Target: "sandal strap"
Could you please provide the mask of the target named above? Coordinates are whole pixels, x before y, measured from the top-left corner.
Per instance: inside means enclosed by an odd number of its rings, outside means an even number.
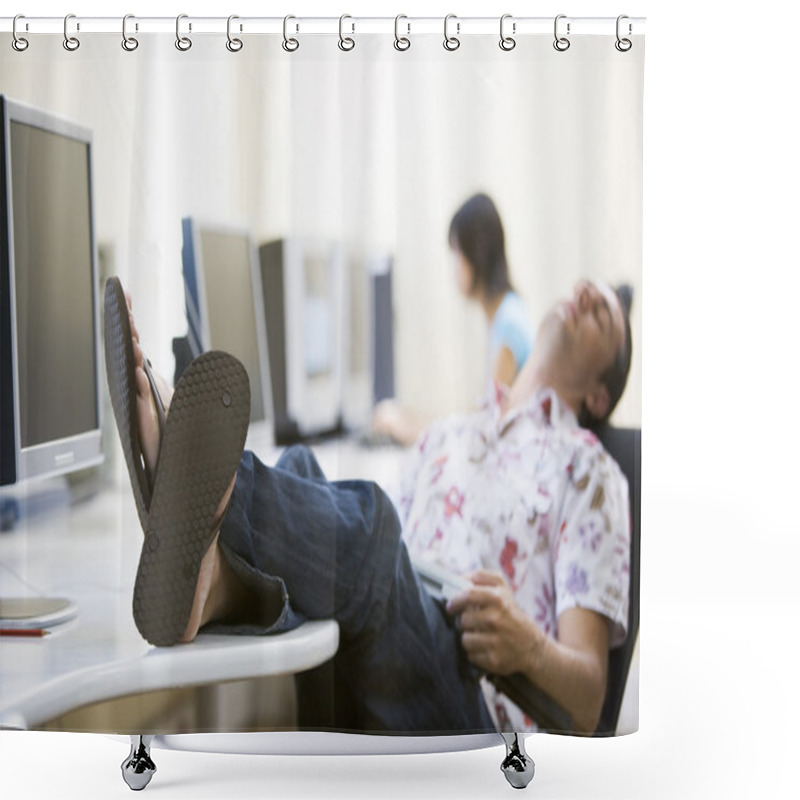
[[[162,440],[166,424],[166,412],[163,400],[158,389],[154,374],[153,374],[150,361],[145,357],[143,361],[144,370],[151,388],[157,412],[159,431],[159,442]],[[151,491],[154,486],[158,467],[158,461],[151,474],[148,475]]]
[[[164,428],[166,424],[166,412],[164,404],[159,391],[155,377],[152,371],[152,365],[148,358],[144,358],[144,370],[150,384],[154,399],[157,411],[159,427],[159,437],[163,436]]]

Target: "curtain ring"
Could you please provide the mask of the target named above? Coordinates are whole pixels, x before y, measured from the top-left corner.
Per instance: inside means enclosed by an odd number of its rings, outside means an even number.
[[[180,28],[181,19],[188,19],[188,14],[179,14],[176,20],[176,40],[175,45],[177,49],[184,52],[189,50],[192,46],[192,40],[188,37],[181,35]],[[191,23],[188,28],[191,32]]]
[[[20,14],[13,17],[12,35],[13,33],[12,46],[16,52],[23,52],[28,48],[29,42],[27,39],[20,36],[17,31],[17,24],[19,19],[25,19],[25,16]]]
[[[500,40],[499,45],[501,49],[507,52],[513,50],[516,45],[516,40],[512,37],[505,35],[504,31],[505,21],[512,18],[512,14],[505,14],[501,17],[500,24]],[[512,28],[512,32],[516,33],[516,26],[513,22]]]
[[[238,52],[243,48],[243,44],[242,40],[231,35],[231,25],[232,21],[240,18],[236,15],[230,15],[227,21],[227,37],[226,48],[233,53]]]
[[[346,19],[352,20],[351,16],[347,14],[340,16],[339,23],[339,40],[338,45],[341,50],[347,52],[355,48],[355,42],[353,38],[343,36],[343,24]],[[355,23],[352,23],[352,32],[355,33]]]
[[[394,47],[399,51],[405,51],[409,49],[411,45],[411,40],[407,37],[400,37],[399,32],[399,23],[401,19],[408,19],[406,15],[402,14],[395,17],[395,36]],[[408,32],[410,35],[410,23],[407,22]]]
[[[615,46],[618,51],[622,52],[626,52],[630,50],[632,46],[631,40],[627,38],[621,38],[620,35],[621,20],[630,18],[626,15],[620,15],[616,21],[616,39]],[[632,31],[632,27],[629,23],[629,35]]]
[[[122,30],[122,41],[121,45],[123,49],[129,52],[135,51],[139,45],[138,39],[134,37],[128,36],[127,27],[128,20],[134,19],[134,15],[128,14],[123,17]]]
[[[75,36],[69,36],[68,27],[69,20],[76,18],[76,14],[66,14],[64,21],[64,40],[63,45],[66,50],[73,52],[80,46],[80,42]],[[79,25],[76,29],[79,30]]]
[[[444,40],[443,45],[445,49],[452,52],[456,50],[460,47],[460,40],[455,36],[450,37],[448,33],[449,25],[449,21],[458,17],[454,14],[449,14],[445,17],[444,24]],[[456,28],[456,34],[460,33],[460,23],[457,23]]]
[[[563,52],[569,49],[571,42],[565,37],[559,36],[558,28],[559,20],[568,18],[564,14],[560,14],[555,17],[554,28],[554,34],[555,40],[553,44],[554,48],[560,52]],[[570,24],[568,21],[566,32],[568,36],[570,32]]]
[[[288,52],[294,52],[299,48],[300,44],[297,38],[288,38],[288,22],[297,18],[291,15],[287,15],[284,19],[283,28],[283,38],[284,40],[282,44],[283,49]]]

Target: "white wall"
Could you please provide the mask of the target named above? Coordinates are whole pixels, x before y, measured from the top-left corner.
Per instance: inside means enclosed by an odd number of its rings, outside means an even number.
[[[512,53],[501,52],[494,36],[466,38],[456,54],[444,51],[439,33],[416,36],[411,51],[398,54],[387,35],[361,35],[353,53],[340,53],[331,37],[306,37],[296,54],[284,54],[276,37],[248,38],[241,53],[228,54],[219,36],[196,37],[189,52],[177,52],[172,33],[142,35],[136,53],[123,52],[118,34],[88,35],[76,53],[65,52],[60,34],[37,36],[26,54],[0,49],[3,91],[12,98],[52,110],[94,129],[98,242],[114,247],[115,269],[132,292],[143,337],[157,366],[172,374],[170,337],[184,333],[179,221],[184,215],[250,229],[258,241],[299,233],[338,238],[357,251],[395,254],[398,390],[401,401],[430,414],[471,407],[484,389],[486,325],[481,313],[457,294],[446,239],[450,218],[469,194],[486,190],[496,201],[504,219],[513,281],[528,303],[534,322],[582,276],[629,281],[635,285],[635,369],[617,421],[639,424],[641,417],[641,81],[642,43],[626,55],[615,52],[612,37],[578,36],[569,55],[555,52],[548,37],[524,37]]]

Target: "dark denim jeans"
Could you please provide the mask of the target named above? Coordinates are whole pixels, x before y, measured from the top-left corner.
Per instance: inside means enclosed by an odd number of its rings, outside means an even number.
[[[420,584],[408,558],[396,512],[386,494],[374,483],[363,481],[328,482],[308,447],[297,446],[285,451],[274,468],[267,467],[248,451],[242,457],[231,502],[221,530],[220,545],[225,558],[253,596],[252,616],[233,625],[216,625],[214,629],[245,633],[274,633],[292,629],[307,619],[336,619],[340,628],[340,647],[334,662],[333,691],[338,694],[336,709],[347,709],[346,717],[334,722],[334,727],[372,732],[425,733],[483,732],[495,731],[475,673],[465,656],[452,621]]]

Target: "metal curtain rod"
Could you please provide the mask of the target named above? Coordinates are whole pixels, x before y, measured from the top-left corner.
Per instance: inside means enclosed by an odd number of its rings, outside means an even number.
[[[403,31],[415,34],[442,34],[444,17],[361,17],[346,15],[347,32],[368,33],[394,33],[401,18]],[[574,17],[559,15],[565,30],[568,23],[570,34],[612,35],[616,32],[617,17],[602,18]],[[92,33],[121,33],[123,26],[123,17],[83,17],[79,15],[69,15],[70,30],[83,34]],[[340,17],[290,16],[293,31],[304,35],[321,34],[339,34],[342,22]],[[284,34],[285,17],[233,17],[236,34]],[[16,29],[19,34],[64,33],[65,18],[28,16],[20,14],[17,18]],[[508,30],[516,35],[553,34],[554,17],[518,17],[504,15],[507,19]],[[230,29],[229,17],[210,17],[181,15],[181,25],[192,34],[226,34]],[[502,17],[460,17],[453,15],[451,21],[452,27],[460,35],[496,33]],[[126,25],[129,32],[147,33],[174,32],[176,25],[176,17],[139,17],[129,14]],[[625,17],[625,36],[643,34],[646,20],[642,17]],[[1,17],[0,32],[12,32],[14,28],[14,17]]]

